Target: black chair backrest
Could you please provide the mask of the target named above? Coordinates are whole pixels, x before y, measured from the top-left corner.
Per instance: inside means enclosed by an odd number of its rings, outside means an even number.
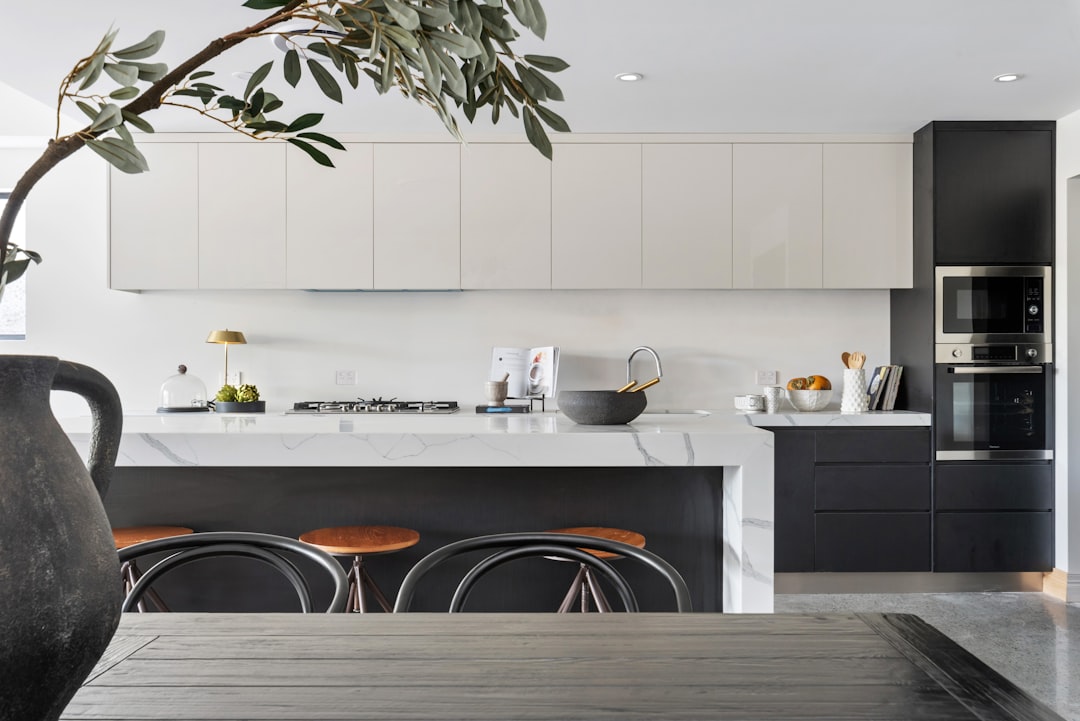
[[[583,535],[543,532],[529,533],[503,533],[466,539],[451,543],[430,553],[414,565],[402,581],[393,611],[400,612],[409,611],[418,583],[431,569],[452,557],[478,550],[502,549],[480,561],[465,575],[455,591],[449,611],[461,611],[470,592],[478,579],[492,569],[514,559],[532,556],[558,557],[585,563],[614,586],[627,612],[638,611],[637,601],[627,583],[611,564],[581,549],[605,551],[638,561],[659,573],[673,589],[678,612],[692,611],[692,604],[689,589],[678,571],[666,561],[652,552],[620,542]]]
[[[346,573],[336,558],[320,549],[292,538],[268,534],[245,532],[205,532],[152,540],[132,545],[117,551],[121,564],[146,555],[167,552],[172,553],[144,571],[124,601],[122,611],[130,611],[162,575],[175,568],[202,559],[216,557],[233,557],[250,558],[269,565],[283,575],[292,585],[298,596],[302,611],[306,613],[313,611],[310,589],[306,579],[294,563],[282,552],[294,554],[309,559],[323,568],[332,578],[335,592],[325,612],[340,612],[344,610],[348,595],[348,583]]]

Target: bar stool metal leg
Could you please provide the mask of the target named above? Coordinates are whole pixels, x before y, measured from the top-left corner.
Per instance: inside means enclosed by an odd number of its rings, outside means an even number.
[[[591,595],[598,612],[605,613],[612,611],[610,605],[595,576],[590,568],[585,567],[585,583],[582,589],[587,589]],[[585,605],[585,597],[587,594],[583,591],[583,605]]]
[[[568,613],[573,606],[575,601],[580,598],[580,610],[584,613],[590,612],[593,605],[599,613],[611,612],[611,607],[596,578],[588,566],[581,564],[577,574],[572,582],[568,591],[558,610],[559,613]]]
[[[368,608],[365,590],[369,591],[381,608],[386,612],[392,612],[393,607],[367,570],[360,555],[354,555],[352,566],[348,573],[349,587],[349,596],[346,611],[353,612],[366,613]]]
[[[142,574],[134,560],[123,563],[121,569],[121,575],[123,580],[124,590],[124,595],[127,596],[140,578]],[[150,601],[159,612],[170,612],[169,608],[155,590],[151,588],[146,591],[143,598],[148,598]],[[146,612],[147,608],[145,600],[141,599],[136,604],[137,611],[141,613]]]

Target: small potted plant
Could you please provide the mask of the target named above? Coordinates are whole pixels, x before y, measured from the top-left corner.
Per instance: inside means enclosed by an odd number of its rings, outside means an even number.
[[[251,384],[243,384],[238,387],[226,384],[217,392],[213,406],[216,413],[265,413],[265,401],[259,400],[259,392],[256,386]]]

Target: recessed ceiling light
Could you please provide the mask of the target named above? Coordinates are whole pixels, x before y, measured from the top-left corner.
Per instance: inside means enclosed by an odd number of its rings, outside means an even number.
[[[1007,73],[996,76],[994,79],[995,82],[1006,83],[1018,81],[1024,77],[1023,74],[1017,73]]]
[[[627,82],[634,82],[642,80],[645,76],[643,74],[634,72],[627,73],[620,73],[615,76],[616,80]]]

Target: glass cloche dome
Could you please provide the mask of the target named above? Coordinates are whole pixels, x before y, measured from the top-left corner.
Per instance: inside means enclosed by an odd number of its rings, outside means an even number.
[[[187,374],[187,367],[182,364],[178,366],[178,373],[166,379],[160,387],[160,405],[156,411],[160,413],[173,412],[189,412],[208,411],[206,386],[198,377]]]

